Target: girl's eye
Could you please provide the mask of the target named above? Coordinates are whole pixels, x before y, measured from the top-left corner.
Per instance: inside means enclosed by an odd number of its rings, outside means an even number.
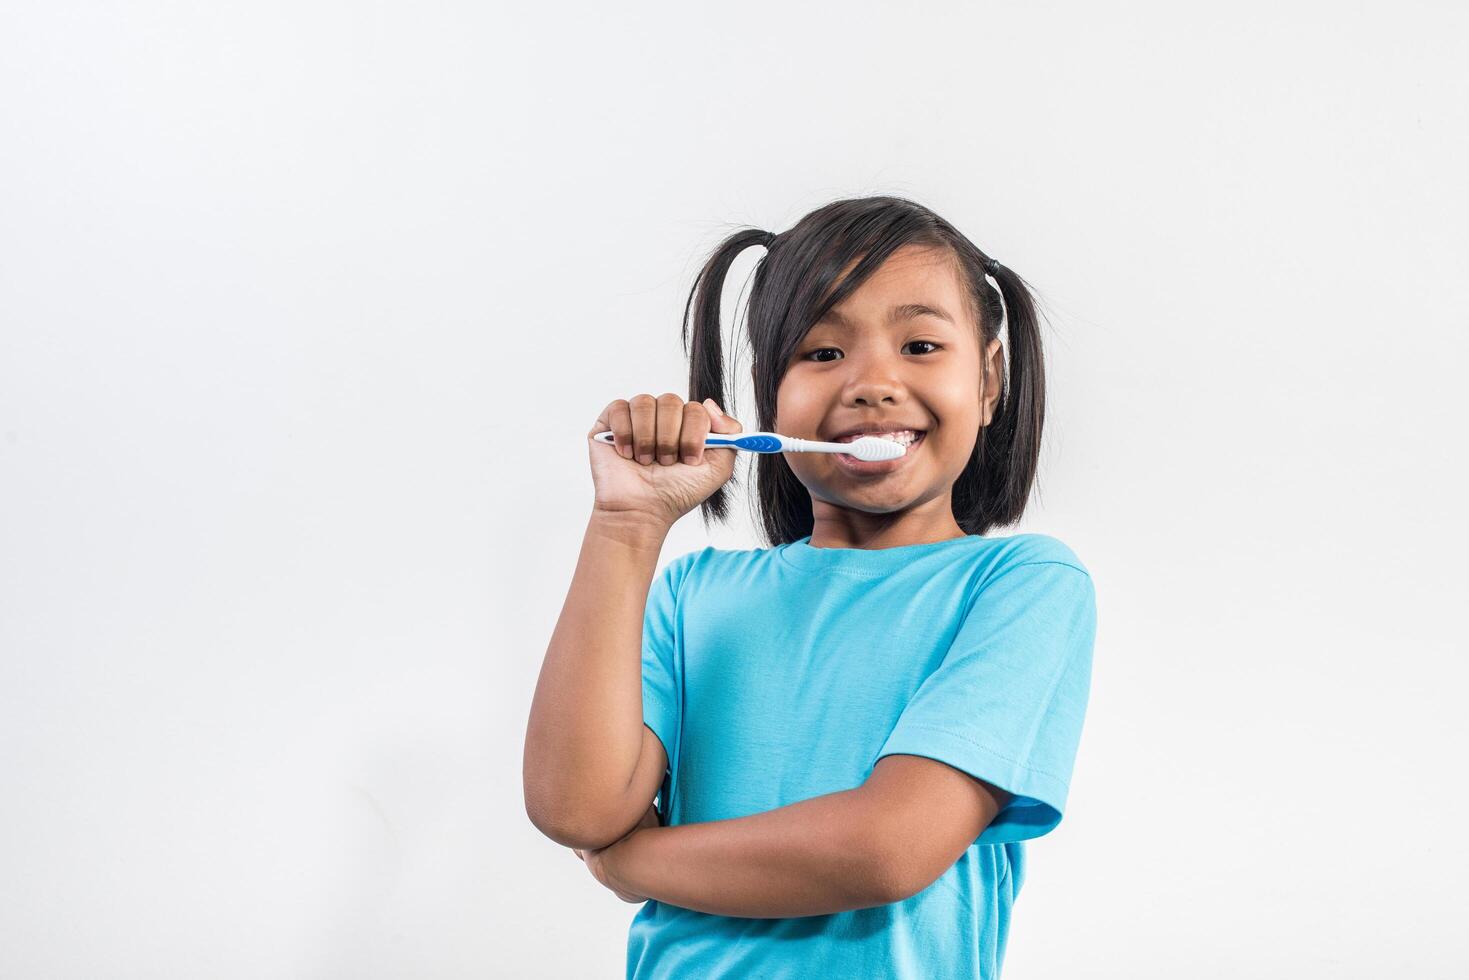
[[[827,351],[840,353],[839,349],[827,347],[813,349],[806,354],[802,359],[809,360],[813,359],[814,355]],[[936,349],[941,349],[940,345],[934,342],[918,340],[910,342],[910,344],[924,345]],[[817,363],[827,363],[830,361],[818,360]]]

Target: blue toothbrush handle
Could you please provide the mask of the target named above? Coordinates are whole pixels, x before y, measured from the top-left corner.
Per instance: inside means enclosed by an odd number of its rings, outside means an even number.
[[[774,453],[783,451],[785,446],[780,436],[772,433],[757,432],[725,435],[710,434],[703,443],[707,447],[724,447],[764,453]],[[615,444],[613,433],[607,430],[592,437],[597,441],[611,445]]]
[[[705,447],[727,446],[754,452],[769,453],[781,452],[785,447],[778,436],[765,433],[750,433],[748,434],[722,435],[711,435],[705,438]]]

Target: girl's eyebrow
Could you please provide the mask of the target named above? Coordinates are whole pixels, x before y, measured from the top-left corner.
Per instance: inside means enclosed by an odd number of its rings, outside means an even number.
[[[888,313],[888,322],[892,323],[921,316],[933,316],[954,324],[954,319],[940,308],[921,303],[905,303],[894,306]],[[822,321],[828,320],[840,327],[850,329],[852,325],[851,320],[835,309],[831,309],[823,316]]]

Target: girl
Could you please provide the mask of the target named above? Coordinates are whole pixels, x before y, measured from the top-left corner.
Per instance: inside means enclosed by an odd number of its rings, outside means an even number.
[[[550,838],[574,849],[601,883],[640,907],[629,928],[628,977],[999,977],[1013,903],[1026,876],[1023,842],[1051,831],[1061,820],[1089,691],[1096,613],[1090,573],[1065,543],[1044,534],[985,535],[1021,518],[1036,472],[1044,408],[1042,350],[1028,286],[931,211],[903,198],[873,197],[826,204],[780,235],[745,229],[724,241],[697,278],[688,305],[694,310],[689,397],[640,395],[608,404],[588,435],[611,429],[615,446],[588,440],[596,496],[572,585],[543,664],[527,730],[524,777],[528,816]],[[768,547],[746,550],[701,549],[655,569],[668,528],[697,505],[707,520],[726,516],[735,450],[704,448],[706,434],[745,431],[719,408],[725,393],[719,310],[726,271],[743,248],[766,246],[747,311],[758,429],[831,442],[877,431],[908,445],[902,458],[869,464],[839,453],[758,454],[758,510]]]

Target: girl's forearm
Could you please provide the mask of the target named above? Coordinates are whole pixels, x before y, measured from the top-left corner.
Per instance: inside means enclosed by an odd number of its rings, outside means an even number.
[[[887,904],[900,898],[870,806],[857,789],[820,796],[766,812],[733,819],[638,830],[601,852],[604,871],[619,889],[673,905],[711,914],[745,917],[790,917],[826,914]]]
[[[524,746],[523,779],[526,807],[533,823],[551,838],[568,846],[602,846],[596,839],[617,816],[639,760],[643,743],[641,651],[645,606],[667,528],[644,520],[630,520],[595,512],[588,523],[572,582],[544,659],[532,703]]]

